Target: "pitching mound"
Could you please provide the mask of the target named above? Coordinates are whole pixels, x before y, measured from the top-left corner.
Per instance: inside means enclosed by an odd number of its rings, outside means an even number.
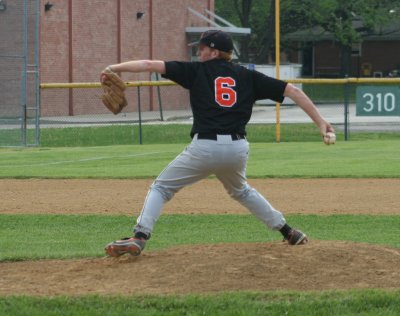
[[[50,260],[0,263],[0,269],[2,276],[0,280],[0,295],[24,294],[41,295],[119,294],[123,295],[138,294],[180,294],[246,290],[257,291],[280,290],[316,290],[362,288],[400,288],[400,250],[376,245],[343,242],[321,241],[313,241],[306,245],[300,246],[292,246],[279,242],[265,243],[182,246],[160,251],[145,252],[141,257],[123,256],[119,258],[103,258],[72,260]]]

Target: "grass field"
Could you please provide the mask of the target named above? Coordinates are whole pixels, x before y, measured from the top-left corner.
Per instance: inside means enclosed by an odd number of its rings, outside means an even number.
[[[400,289],[392,290],[356,290],[313,292],[238,292],[207,295],[157,296],[102,296],[46,297],[8,296],[0,297],[0,315],[400,315]],[[339,142],[334,146],[324,146],[318,136],[306,142],[252,143],[248,171],[249,177],[299,177],[306,178],[323,177],[380,178],[385,177],[400,178],[400,139],[398,134],[375,134],[368,137],[363,134],[348,142]],[[35,148],[0,148],[0,178],[146,178],[156,176],[185,146],[185,140],[171,144],[156,145],[160,140],[155,138],[152,145],[129,145],[86,147],[61,147],[70,136],[62,135],[54,146]],[[129,222],[135,220],[126,216],[70,215],[4,215],[0,216],[0,261],[11,261],[52,258],[98,257],[103,255],[102,247],[117,235],[123,234],[121,227],[126,227],[126,233],[130,232]],[[205,233],[210,243],[242,242],[262,242],[280,238],[276,234],[267,232],[261,224],[251,216],[241,215],[164,215],[156,229],[157,237],[149,242],[148,250],[164,249],[174,245],[204,243]],[[290,215],[289,220],[305,229],[315,240],[344,240],[368,243],[375,243],[400,248],[400,242],[397,229],[387,230],[388,223],[393,227],[400,227],[400,216],[333,215],[329,216],[303,215]],[[255,132],[249,138],[262,137]],[[292,137],[297,137],[294,129]],[[174,240],[173,244],[164,240]],[[252,235],[246,234],[251,229]]]
[[[0,215],[1,246],[0,261],[16,261],[33,259],[99,257],[104,256],[103,246],[116,236],[123,235],[130,235],[131,229],[130,223],[134,224],[134,218],[126,216],[74,215]],[[146,247],[147,250],[158,250],[185,244],[260,242],[276,240],[281,240],[281,236],[271,231],[266,231],[265,226],[251,215],[162,215],[154,232],[158,238],[152,238]],[[400,227],[400,216],[333,215],[329,216],[303,215],[286,216],[289,222],[303,228],[312,239],[319,240],[338,240],[381,244],[400,248],[400,240],[396,231],[384,229],[389,222],[394,227]],[[25,234],[17,235],[18,231],[24,231]],[[26,235],[31,236],[27,241]],[[125,227],[125,231],[120,230]],[[368,231],[368,235],[363,234]]]
[[[303,84],[303,90],[314,102],[319,103],[340,103],[344,101],[345,90],[346,88],[348,92],[349,102],[355,103],[356,98],[356,90],[359,85],[349,85],[346,87],[342,85],[326,84]]]
[[[322,142],[258,143],[251,144],[250,157],[248,167],[248,178],[296,177],[309,178],[365,177],[394,178],[400,177],[400,140],[371,140],[365,141],[339,142],[333,146],[325,146]],[[157,176],[171,160],[185,148],[185,144],[165,144],[161,145],[140,145],[58,148],[0,149],[1,158],[0,163],[0,178],[145,178]]]
[[[400,308],[400,291],[380,290],[367,290],[363,291],[337,291],[315,292],[279,292],[251,293],[239,293],[235,292],[207,295],[165,296],[108,297],[100,296],[70,297],[52,297],[48,298],[28,297],[6,297],[0,298],[0,312],[4,315],[28,315],[32,316],[53,315],[107,315],[111,316],[132,315],[221,315],[225,316],[272,315],[313,315],[318,316],[331,315],[350,316],[355,315],[372,316],[381,315],[394,316],[398,315]]]
[[[135,124],[117,125],[84,127],[50,128],[42,128],[40,132],[40,143],[41,147],[82,147],[93,146],[128,145],[134,145],[139,144],[139,127]],[[152,144],[182,144],[190,141],[190,133],[191,125],[179,124],[152,125],[143,125],[142,130],[142,142],[147,145]],[[321,138],[314,124],[281,124],[281,142],[319,142]],[[250,124],[247,128],[248,139],[252,143],[275,143],[276,124]],[[352,132],[350,136],[350,140],[355,141],[363,140],[400,139],[400,134],[395,132],[377,133],[364,132],[360,133]],[[0,144],[19,144],[20,130],[0,130]],[[34,138],[33,130],[29,130],[27,137],[28,141],[32,143]],[[338,141],[344,140],[344,136],[343,132],[337,131],[337,137]]]
[[[114,126],[71,128],[57,128],[41,129],[41,147],[90,146],[139,144],[139,130],[138,126],[126,125],[114,125]],[[176,124],[169,125],[144,125],[142,128],[142,140],[143,144],[178,144],[190,142],[190,125]],[[316,128],[313,124],[283,124],[281,127],[281,142],[303,142],[320,141],[321,138]],[[247,127],[248,138],[251,143],[271,143],[275,142],[275,124],[252,124]],[[351,140],[392,139],[400,139],[399,133],[357,133],[351,134]],[[338,140],[344,140],[344,134],[341,132],[337,132],[337,136]]]

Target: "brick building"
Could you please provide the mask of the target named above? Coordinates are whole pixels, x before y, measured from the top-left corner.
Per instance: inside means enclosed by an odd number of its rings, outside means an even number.
[[[396,24],[392,24],[381,29],[381,33],[373,33],[363,37],[362,42],[353,44],[351,55],[349,77],[388,77],[400,72],[400,59],[399,55],[400,47],[400,23]],[[314,29],[301,30],[286,36],[286,40],[291,41],[298,49],[294,52],[292,51],[289,55],[290,61],[301,63],[303,70],[303,76],[336,78],[341,76],[341,49],[331,33],[325,32],[319,27],[312,28]]]
[[[61,82],[97,82],[101,71],[106,65],[128,60],[139,59],[189,60],[188,36],[185,31],[187,27],[208,27],[208,23],[189,11],[189,7],[197,12],[214,11],[214,0],[92,0],[88,1],[70,0],[41,0],[40,35],[40,66],[42,83]],[[105,113],[106,110],[99,101],[100,90],[93,89],[74,89],[70,91],[66,89],[53,91],[47,90],[42,92],[41,109],[42,116],[72,115]],[[189,103],[187,93],[180,87],[162,88],[163,109],[178,109],[187,108]],[[141,89],[142,110],[153,110],[157,103],[156,88],[145,87]],[[135,88],[130,88],[127,96],[129,105],[127,111],[137,111],[137,93]],[[142,80],[150,80],[150,74],[124,74],[123,79],[127,81]],[[45,4],[53,4],[50,8],[45,9]]]
[[[39,83],[39,74],[41,83],[98,82],[100,72],[107,65],[134,59],[190,60],[195,58],[195,50],[187,45],[208,29],[220,28],[235,35],[245,35],[250,33],[250,29],[238,28],[214,14],[214,0],[64,0],[0,0],[0,66],[11,80],[0,80],[0,117],[29,118],[37,117],[39,112],[36,89]],[[45,89],[41,91],[40,117],[87,115],[108,113],[100,101],[101,89],[81,89]],[[161,87],[161,98],[164,109],[185,109],[189,107],[188,93],[179,87]],[[156,110],[158,106],[158,88],[142,87],[140,91],[142,111]],[[126,112],[138,111],[138,94],[136,88],[129,88],[127,92],[128,105]],[[123,74],[124,81],[155,80],[154,74]],[[36,110],[29,113],[23,112],[34,107]]]

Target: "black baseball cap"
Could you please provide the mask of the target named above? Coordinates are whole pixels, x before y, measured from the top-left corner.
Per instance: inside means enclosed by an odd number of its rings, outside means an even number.
[[[210,30],[205,32],[201,35],[201,36],[199,41],[192,44],[203,44],[211,48],[217,49],[221,51],[226,52],[228,53],[234,49],[233,44],[233,42],[231,36],[227,33],[220,30]]]

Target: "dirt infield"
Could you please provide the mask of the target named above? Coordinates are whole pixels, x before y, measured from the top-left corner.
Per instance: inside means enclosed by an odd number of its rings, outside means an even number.
[[[0,213],[73,214],[115,214],[138,215],[152,180],[0,180],[0,189],[2,199],[0,206]],[[322,215],[337,214],[387,214],[400,215],[400,179],[253,179],[248,182],[268,199],[274,207],[287,214],[318,214]],[[248,214],[247,210],[227,195],[219,182],[214,179],[208,179],[182,190],[165,206],[164,214]]]
[[[0,295],[20,294],[41,295],[120,294],[124,295],[148,293],[157,294],[179,294],[245,290],[313,290],[363,288],[400,288],[400,249],[360,243],[311,240],[307,245],[293,247],[281,242],[181,246],[159,251],[144,252],[141,257],[101,258],[66,260],[49,260],[0,263]],[[135,217],[140,210],[151,180],[0,180],[1,197],[0,214],[45,214],[130,214]],[[286,214],[383,214],[400,215],[400,179],[269,179],[248,181],[270,200],[272,204]],[[210,179],[184,189],[167,205],[164,214],[246,214],[247,210],[228,197],[218,181]]]

